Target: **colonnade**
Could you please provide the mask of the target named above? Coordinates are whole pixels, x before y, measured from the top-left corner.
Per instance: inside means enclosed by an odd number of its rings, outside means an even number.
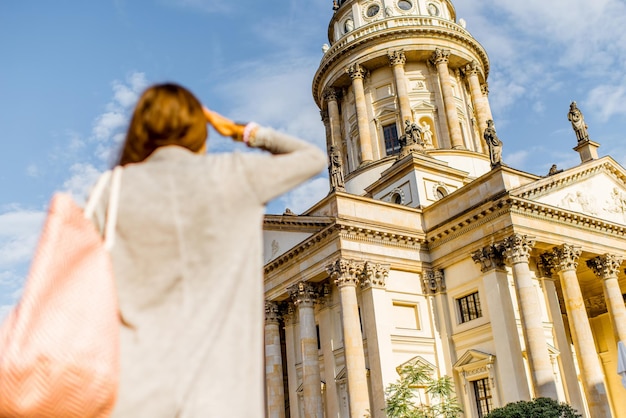
[[[364,324],[372,350],[369,354],[370,379],[374,398],[370,404],[365,354],[357,294],[357,286],[362,289],[363,303],[372,308],[378,298],[384,297],[385,281],[389,271],[388,266],[360,261],[340,259],[327,267],[330,280],[337,287],[341,309],[341,322],[343,338],[343,353],[347,378],[347,408],[351,418],[361,418],[367,415],[371,409],[381,411],[385,407],[382,375],[386,365],[387,357],[378,355],[378,341],[383,345],[390,344],[389,336],[384,334],[373,309],[368,309],[369,314],[364,319]],[[291,302],[298,309],[286,320],[285,335],[289,342],[296,336],[293,330],[293,321],[296,317],[300,328],[301,381],[303,418],[320,418],[324,416],[322,408],[322,389],[316,323],[314,315],[314,303],[325,305],[328,300],[328,286],[301,281],[289,289]],[[275,302],[266,302],[266,360],[267,418],[284,418],[285,402],[282,367],[280,357],[280,339],[276,339],[277,323],[274,319]],[[287,348],[288,376],[290,387],[298,380],[295,365],[297,356]],[[327,386],[335,387],[334,382],[334,359],[331,352],[325,359]],[[291,410],[297,406],[295,400],[290,400]],[[323,306],[319,313],[327,310]],[[320,329],[320,334],[328,332]]]
[[[511,267],[517,298],[534,397],[550,397],[557,400],[556,378],[552,365],[540,308],[540,296],[534,287],[530,272],[530,255],[535,243],[533,238],[519,234],[513,234],[502,241],[476,251],[472,256],[475,262],[481,264],[493,333],[497,337],[496,356],[507,360],[499,362],[500,372],[510,376],[526,376],[513,308],[510,299],[505,264]],[[556,295],[556,290],[550,278],[557,276],[562,289],[572,341],[575,349],[586,399],[591,416],[611,417],[603,371],[596,348],[579,281],[576,271],[581,253],[581,248],[566,243],[539,254],[541,275],[548,298],[548,305],[554,321],[561,321],[559,304],[549,300],[549,295]],[[617,341],[626,338],[626,309],[616,276],[623,259],[613,254],[604,254],[589,260],[587,264],[602,281],[610,319]],[[507,399],[507,393],[513,393],[522,398],[531,399],[524,379],[515,379],[507,382],[508,391],[504,391],[504,403],[514,401]],[[566,385],[570,387],[570,402],[578,411],[583,409],[582,401],[572,388],[577,386],[575,379],[566,379]],[[557,336],[556,340],[561,349],[561,358],[573,366],[569,345],[564,336]]]
[[[457,111],[457,101],[453,92],[449,64],[450,51],[437,48],[429,60],[436,70],[438,78],[451,145],[452,149],[464,149],[465,145]],[[370,74],[362,64],[354,63],[345,69],[351,80],[355,103],[355,110],[357,122],[359,141],[360,164],[371,162],[374,158],[373,136],[370,130],[368,107],[363,80]],[[387,52],[387,57],[392,70],[400,119],[404,125],[404,121],[414,122],[409,95],[408,81],[405,73],[406,56],[404,50],[395,50]],[[483,132],[487,125],[487,120],[492,119],[491,112],[487,96],[486,84],[481,85],[479,80],[480,68],[477,62],[471,62],[461,69],[467,80],[477,122],[479,133]],[[327,134],[330,144],[337,146],[341,149],[342,140],[341,136],[340,101],[339,91],[332,87],[328,87],[324,91],[323,98],[326,103],[326,111],[323,116],[328,119],[327,128]],[[477,142],[482,143],[482,139]]]

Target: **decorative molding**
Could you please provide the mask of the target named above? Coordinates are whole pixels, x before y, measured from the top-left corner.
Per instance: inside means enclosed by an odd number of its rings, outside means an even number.
[[[478,75],[480,71],[480,67],[478,63],[476,61],[472,61],[472,62],[466,65],[465,68],[465,75],[467,76],[471,76]]]
[[[450,50],[445,50],[440,48],[436,48],[432,55],[431,60],[432,63],[437,66],[437,65],[442,64],[446,64],[449,62]]]
[[[387,55],[391,66],[400,65],[404,65],[406,61],[406,57],[404,51],[402,50],[397,50],[393,51],[389,51]]]
[[[300,281],[287,289],[294,304],[299,307],[313,307],[317,300],[319,296],[319,294],[317,286],[309,282],[304,281]]]
[[[439,269],[435,269],[433,270],[427,270],[423,273],[422,278],[422,285],[423,293],[433,295],[441,293],[445,293],[446,289],[445,278],[443,270]]]
[[[323,97],[325,101],[337,101],[338,97],[339,97],[339,93],[336,88],[328,87],[324,90],[323,95]]]
[[[340,288],[346,286],[357,286],[359,283],[364,270],[365,262],[341,258],[331,265],[328,265],[326,269],[332,281]]]
[[[541,254],[541,261],[543,266],[549,270],[552,274],[556,274],[560,272],[576,270],[578,265],[578,260],[582,251],[580,247],[567,244],[560,245],[562,246],[555,247],[550,251]]]
[[[366,69],[359,64],[355,63],[346,68],[346,72],[350,77],[352,80],[359,79],[363,79],[367,76],[368,72],[367,69]]]
[[[279,304],[276,302],[269,301],[265,301],[265,324],[278,324],[282,316]]]

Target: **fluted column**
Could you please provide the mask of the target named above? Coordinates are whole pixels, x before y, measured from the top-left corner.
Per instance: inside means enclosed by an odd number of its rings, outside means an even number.
[[[493,245],[489,245],[473,253],[471,258],[480,265],[483,273],[484,288],[494,340],[496,355],[496,362],[499,375],[498,381],[507,386],[501,387],[500,398],[504,404],[523,400],[530,400],[530,395],[514,311],[509,288],[508,279],[501,248]]]
[[[324,92],[324,99],[326,100],[328,112],[331,143],[328,145],[334,145],[340,149],[342,144],[341,133],[341,123],[339,111],[338,96],[336,89],[332,88],[327,88]]]
[[[433,54],[431,61],[436,66],[441,87],[449,133],[453,149],[461,149],[465,148],[459,121],[456,103],[452,88],[448,63],[450,51],[437,48]]]
[[[480,68],[477,62],[474,61],[465,67],[465,73],[469,84],[471,97],[473,102],[480,135],[481,138],[487,126],[487,122],[490,118],[490,113],[487,108],[486,104],[487,100],[483,95],[478,75]],[[478,142],[482,144],[482,140]]]
[[[287,369],[288,391],[290,407],[289,409],[290,413],[289,418],[299,418],[299,412],[297,390],[299,385],[296,367],[297,359],[297,349],[300,343],[296,341],[295,330],[297,322],[297,317],[295,305],[290,302],[287,306],[286,312],[282,313],[285,326],[285,353],[286,361],[285,368]]]
[[[583,387],[585,391],[589,409],[592,417],[611,417],[601,364],[596,351],[593,335],[587,315],[582,293],[576,273],[578,262],[581,252],[580,248],[570,245],[564,244],[542,255],[544,265],[548,265],[559,276],[566,307],[571,334],[581,371]]]
[[[388,52],[388,56],[394,76],[398,101],[402,123],[404,127],[404,121],[408,120],[413,122],[411,108],[408,93],[406,77],[404,67],[406,60],[405,52],[402,50]]]
[[[361,163],[369,162],[373,160],[373,156],[371,136],[369,125],[369,119],[367,109],[363,80],[367,73],[366,69],[358,64],[353,64],[345,70],[351,78],[355,97],[355,101],[361,153]]]
[[[535,397],[547,397],[558,400],[556,384],[542,320],[540,302],[530,272],[529,264],[530,253],[535,243],[534,239],[524,235],[514,234],[503,241],[504,254],[506,261],[512,268],[517,294],[522,326],[533,385],[535,392]]]
[[[338,287],[340,296],[344,351],[348,382],[348,389],[350,413],[350,418],[361,418],[367,414],[370,408],[363,341],[359,316],[356,288],[363,270],[363,263],[345,259],[341,259],[327,268],[331,278]]]
[[[265,301],[265,349],[267,412],[267,418],[285,418],[284,392],[282,358],[279,325],[280,313],[278,304],[274,302]]]
[[[626,343],[626,308],[618,281],[618,273],[624,258],[611,254],[606,254],[587,261],[587,264],[603,282],[604,294],[610,319],[616,340]]]
[[[392,323],[392,316],[389,308],[390,304],[386,294],[385,283],[389,273],[389,266],[367,262],[366,261],[361,278],[362,300],[362,308],[361,312],[367,341],[371,389],[372,397],[371,402],[372,406],[370,412],[372,418],[385,418],[385,387],[396,380],[394,369],[390,327]]]
[[[298,308],[298,313],[300,325],[300,339],[302,354],[303,407],[304,411],[304,418],[323,418],[321,387],[321,381],[319,363],[319,358],[317,336],[314,314],[314,306],[317,296],[316,288],[311,283],[305,282],[300,282],[291,288],[290,292],[293,302]]]

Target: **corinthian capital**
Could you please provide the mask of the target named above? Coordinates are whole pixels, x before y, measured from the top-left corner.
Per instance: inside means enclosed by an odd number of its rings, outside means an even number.
[[[367,70],[363,67],[357,63],[356,63],[346,68],[346,72],[353,80],[356,79],[364,79],[367,74]]]
[[[503,256],[501,248],[495,245],[490,245],[483,248],[472,253],[472,258],[474,262],[480,264],[482,272],[486,272],[495,269],[503,269],[505,265]]]
[[[465,72],[466,76],[474,75],[478,75],[480,68],[477,62],[475,61],[474,61],[468,64],[467,64],[465,68]]]
[[[422,281],[424,294],[432,294],[443,293],[446,289],[445,278],[443,270],[439,269],[433,270],[426,270],[423,275]]]
[[[483,96],[487,97],[489,94],[489,88],[488,83],[485,83],[481,85],[481,91],[483,95]]]
[[[531,251],[535,243],[534,239],[525,235],[518,234],[516,233],[507,238],[502,242],[503,254],[507,263],[511,264],[524,263],[528,263]]]
[[[616,278],[619,272],[621,265],[623,261],[623,258],[612,254],[605,254],[586,261],[586,263],[589,268],[593,270],[596,275],[601,279]]]
[[[389,273],[389,265],[384,265],[368,262],[364,263],[363,271],[361,277],[361,287],[366,289],[371,287],[374,288],[385,288],[385,283]]]
[[[395,51],[389,51],[388,54],[387,53],[390,63],[390,65],[394,66],[397,65],[404,65],[406,61],[406,57],[404,51],[402,50],[397,50]]]
[[[325,101],[336,101],[338,98],[338,93],[336,89],[331,87],[329,87],[323,90],[323,97]]]
[[[278,303],[270,301],[265,301],[265,323],[278,323],[281,317],[280,307]]]
[[[364,263],[359,261],[344,259],[339,259],[338,261],[326,267],[330,277],[338,287],[341,287],[349,285],[356,286],[359,282],[359,280],[363,272]]]
[[[450,50],[446,50],[438,48],[436,48],[431,58],[432,63],[436,65],[443,63],[447,64],[449,60]]]
[[[308,282],[302,281],[287,289],[289,292],[293,302],[297,306],[303,306],[312,307],[318,298],[318,294],[316,286]]]
[[[545,259],[548,260],[553,272],[558,273],[563,271],[576,270],[578,264],[578,260],[582,251],[580,248],[572,245],[564,244],[555,248],[550,252],[546,253]]]

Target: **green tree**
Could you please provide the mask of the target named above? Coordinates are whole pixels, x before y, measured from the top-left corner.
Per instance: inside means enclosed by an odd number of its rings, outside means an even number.
[[[537,398],[531,401],[522,401],[510,403],[503,407],[495,409],[490,413],[485,416],[485,418],[525,418],[530,417],[553,418],[578,418],[582,416],[578,412],[567,404],[558,402],[550,398]]]
[[[448,375],[434,380],[431,375],[432,370],[428,366],[418,363],[412,363],[402,367],[399,373],[401,378],[395,383],[390,384],[386,389],[386,405],[385,412],[389,418],[458,418],[462,410],[454,394],[452,379]],[[419,388],[423,389],[424,393],[429,395],[432,404],[427,405],[422,398],[422,392]]]

